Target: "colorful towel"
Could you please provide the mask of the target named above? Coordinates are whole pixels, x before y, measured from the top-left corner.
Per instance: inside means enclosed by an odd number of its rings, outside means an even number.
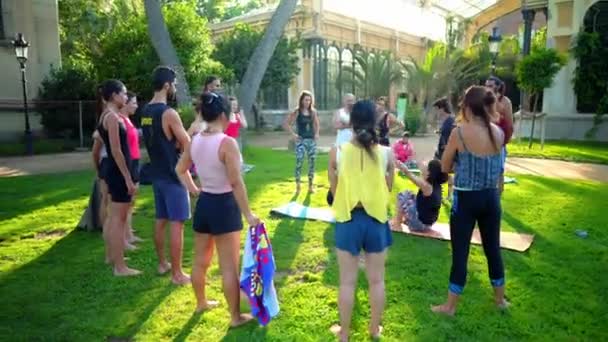
[[[255,227],[250,227],[246,238],[240,282],[240,288],[247,294],[252,311],[253,316],[257,318],[260,324],[264,326],[268,324],[272,318],[276,316],[279,312],[279,305],[273,280],[275,269],[275,264],[271,244],[266,232],[265,225],[262,223]]]

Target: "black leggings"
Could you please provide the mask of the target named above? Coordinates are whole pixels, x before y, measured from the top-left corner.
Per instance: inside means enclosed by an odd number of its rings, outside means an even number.
[[[467,273],[467,264],[472,234],[477,222],[479,228],[483,247],[487,259],[490,281],[494,287],[504,286],[504,270],[500,247],[500,232],[501,210],[499,193],[497,189],[487,189],[478,191],[454,191],[454,196],[450,219],[450,228],[452,252],[452,263],[449,290],[456,294],[461,294],[465,286]]]

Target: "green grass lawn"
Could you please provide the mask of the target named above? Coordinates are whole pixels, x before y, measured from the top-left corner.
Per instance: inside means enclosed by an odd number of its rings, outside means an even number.
[[[544,149],[541,150],[540,141],[535,140],[531,149],[528,149],[528,145],[529,139],[522,139],[520,143],[516,138],[508,146],[508,155],[511,157],[521,157],[534,158],[553,159],[577,162],[582,162],[602,164],[608,164],[608,143],[604,142],[586,141],[550,140],[545,142]]]
[[[216,263],[209,271],[209,297],[221,300],[221,307],[201,315],[193,315],[195,300],[191,288],[171,286],[169,278],[156,276],[156,258],[151,238],[154,212],[151,187],[142,187],[134,222],[139,235],[147,239],[138,250],[129,254],[129,264],[145,271],[143,276],[127,279],[113,277],[109,268],[103,264],[103,243],[99,234],[73,230],[88,200],[92,177],[92,172],[84,172],[0,179],[0,340],[11,341],[51,340],[70,341],[101,341],[110,338],[131,338],[138,341],[332,341],[328,328],[338,320],[337,303],[338,275],[332,226],[328,224],[272,217],[268,215],[270,208],[290,201],[293,195],[292,170],[294,158],[290,155],[265,149],[250,149],[244,159],[257,167],[245,177],[253,208],[265,220],[270,233],[278,269],[276,284],[282,312],[266,329],[253,325],[228,331],[228,316],[221,290],[220,276]],[[608,184],[567,181],[531,176],[517,176],[519,184],[507,185],[504,201],[503,229],[536,234],[535,242],[527,253],[502,251],[506,268],[508,296],[513,305],[507,314],[494,309],[483,251],[478,245],[471,248],[468,284],[456,317],[452,319],[431,314],[429,306],[445,299],[450,265],[450,248],[447,242],[396,234],[387,262],[386,282],[387,306],[384,318],[384,341],[426,340],[569,340],[607,341],[608,297],[608,235],[605,210],[608,204]],[[353,318],[353,340],[366,341],[369,310],[366,282],[361,272]],[[325,174],[326,156],[320,156],[318,178],[322,188],[313,196],[300,195],[297,199],[315,206],[324,205],[327,184]],[[189,269],[192,261],[192,232],[188,223],[184,257],[185,268]],[[586,229],[590,236],[583,240],[574,234],[575,229]],[[447,221],[448,209],[444,207],[440,220]],[[397,187],[407,186],[401,178]]]

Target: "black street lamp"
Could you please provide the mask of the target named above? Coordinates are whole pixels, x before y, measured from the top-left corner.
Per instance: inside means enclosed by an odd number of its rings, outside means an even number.
[[[24,38],[22,33],[18,33],[16,39],[12,43],[15,50],[16,57],[20,65],[21,75],[22,80],[23,100],[24,109],[25,117],[25,131],[26,153],[28,155],[32,155],[33,151],[32,134],[30,126],[28,107],[28,103],[26,81],[26,64],[28,56],[28,50],[29,44]]]
[[[502,36],[498,33],[498,29],[499,28],[495,27],[492,30],[492,35],[488,37],[489,45],[489,49],[492,56],[491,74],[495,76],[496,70],[496,60],[499,52],[500,46],[501,40],[502,42]]]

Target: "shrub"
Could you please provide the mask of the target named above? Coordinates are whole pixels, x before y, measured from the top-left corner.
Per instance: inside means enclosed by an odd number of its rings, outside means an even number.
[[[422,113],[422,108],[416,104],[411,104],[407,110],[405,116],[405,122],[406,130],[408,130],[412,136],[416,134],[420,128]]]
[[[183,125],[187,130],[188,128],[194,120],[196,116],[196,114],[195,110],[193,106],[189,105],[190,106],[180,106],[177,110],[181,118]]]
[[[42,82],[39,91],[37,110],[41,115],[41,122],[50,137],[77,137],[79,132],[78,105],[78,101],[83,101],[83,126],[84,131],[89,133],[93,131],[95,124],[95,91],[97,82],[91,72],[85,68],[72,66],[61,69],[53,69],[50,73]]]

